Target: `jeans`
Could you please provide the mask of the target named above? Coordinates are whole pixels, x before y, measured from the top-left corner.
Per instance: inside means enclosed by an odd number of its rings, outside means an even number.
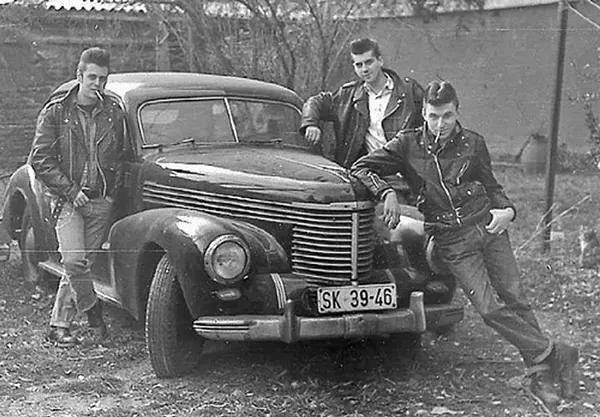
[[[111,198],[97,198],[89,201],[86,205],[76,208],[69,202],[65,203],[59,216],[56,226],[56,231],[61,259],[65,272],[61,278],[55,300],[50,322],[50,326],[68,328],[78,313],[84,312],[93,307],[97,300],[92,281],[90,268],[95,258],[95,254],[103,242],[110,217],[112,202]]]
[[[507,231],[497,235],[489,234],[482,223],[453,229],[434,231],[434,240],[440,258],[454,276],[476,310],[482,317],[485,323],[492,328],[518,349],[526,366],[532,366],[545,360],[552,351],[553,343],[541,330],[539,324],[523,291],[522,283]]]

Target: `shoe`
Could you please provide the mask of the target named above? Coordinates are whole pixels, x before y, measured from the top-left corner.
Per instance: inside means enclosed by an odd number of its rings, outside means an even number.
[[[535,365],[528,373],[531,375],[531,382],[529,388],[531,395],[551,411],[556,410],[560,400],[559,396],[554,386],[554,381],[550,366],[546,364]]]
[[[77,345],[79,342],[79,340],[71,334],[68,328],[58,327],[51,327],[50,332],[45,336],[48,341],[54,342],[58,345],[62,347],[71,347]]]
[[[102,305],[100,301],[97,301],[92,308],[86,311],[87,316],[88,320],[88,333],[91,341],[95,343],[99,343],[106,339],[108,335],[107,327],[103,319],[102,314]]]
[[[559,384],[561,397],[565,399],[576,399],[579,387],[579,378],[577,370],[577,363],[579,358],[578,349],[563,342],[555,343],[551,358],[551,367],[554,380]]]

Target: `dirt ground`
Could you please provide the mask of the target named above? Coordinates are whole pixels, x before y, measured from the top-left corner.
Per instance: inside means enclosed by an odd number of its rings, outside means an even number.
[[[442,336],[425,333],[419,354],[410,358],[381,342],[364,342],[351,344],[307,343],[288,345],[273,343],[207,343],[203,363],[187,377],[166,380],[155,378],[145,348],[143,329],[123,312],[113,307],[105,309],[111,338],[101,346],[83,346],[73,349],[62,349],[43,341],[54,296],[23,282],[18,258],[14,256],[8,264],[0,267],[0,415],[36,417],[93,417],[282,416],[449,416],[522,417],[547,415],[526,395],[523,365],[515,349],[495,335],[467,305],[465,319],[449,334]],[[582,270],[577,264],[579,227],[583,224],[599,227],[600,193],[597,176],[565,175],[557,180],[556,199],[558,219],[553,229],[555,239],[551,256],[541,256],[537,246],[544,189],[542,178],[524,177],[520,171],[498,171],[497,176],[517,205],[518,219],[511,232],[526,290],[544,327],[551,336],[569,341],[580,349],[581,392],[578,401],[561,404],[556,415],[574,417],[600,417],[600,276],[598,270]],[[455,302],[466,303],[460,293]]]
[[[205,350],[205,362],[188,377],[168,380],[157,379],[152,372],[145,350],[143,330],[122,311],[109,307],[106,312],[111,338],[102,346],[83,346],[73,349],[62,349],[43,341],[53,294],[20,282],[18,261],[14,260],[0,272],[0,407],[4,416],[114,416],[389,416],[393,415],[416,416],[537,416],[546,415],[527,396],[524,387],[523,368],[516,350],[489,331],[471,308],[467,307],[465,320],[450,334],[443,336],[426,333],[423,338],[421,351],[411,359],[379,342],[364,342],[352,344],[308,343],[289,345],[273,343],[209,343]],[[582,349],[581,367],[582,379],[580,400],[572,403],[561,403],[559,414],[567,416],[600,416],[600,376],[598,319],[565,315],[559,308],[539,312],[540,321],[549,332],[573,343]],[[598,295],[600,285],[595,281],[593,295]],[[459,295],[457,303],[466,301]],[[564,301],[556,298],[557,305]]]

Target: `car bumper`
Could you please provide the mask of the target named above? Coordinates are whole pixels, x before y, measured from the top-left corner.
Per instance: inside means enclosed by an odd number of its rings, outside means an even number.
[[[283,315],[202,316],[193,322],[194,330],[202,337],[213,340],[244,341],[252,340],[294,342],[302,340],[373,337],[383,335],[406,332],[421,333],[428,329],[432,330],[449,326],[458,322],[463,318],[463,307],[448,304],[424,307],[422,292],[412,292],[408,308],[382,312],[349,313],[341,315],[313,317],[301,317],[295,315],[293,301],[287,300]]]

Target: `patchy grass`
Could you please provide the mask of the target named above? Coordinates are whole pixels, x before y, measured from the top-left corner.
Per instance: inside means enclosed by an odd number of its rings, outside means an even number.
[[[154,376],[146,354],[142,328],[114,307],[106,310],[111,338],[102,346],[90,346],[67,350],[58,348],[43,341],[52,304],[52,296],[22,282],[17,258],[0,268],[0,406],[5,416],[96,416],[100,417],[229,416],[426,416],[447,415],[480,416],[539,416],[544,415],[526,396],[522,387],[523,368],[516,350],[490,331],[468,306],[466,319],[451,333],[442,337],[427,333],[424,338],[422,351],[414,358],[404,357],[383,344],[369,341],[351,344],[307,343],[288,345],[273,343],[208,343],[203,364],[190,375],[180,379],[160,380]],[[582,390],[580,399],[573,403],[562,403],[559,416],[600,416],[600,362],[599,308],[600,282],[597,271],[580,269],[577,265],[579,225],[598,223],[600,193],[597,176],[561,175],[556,180],[556,214],[567,212],[555,222],[551,254],[541,254],[537,225],[544,209],[544,177],[526,177],[517,169],[504,169],[496,172],[509,195],[517,203],[518,218],[511,232],[526,289],[539,314],[540,321],[549,334],[569,341],[581,349]]]

